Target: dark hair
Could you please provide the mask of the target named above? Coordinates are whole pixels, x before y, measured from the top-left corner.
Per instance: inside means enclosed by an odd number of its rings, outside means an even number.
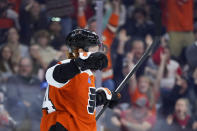
[[[0,53],[1,51],[0,56],[0,69],[2,72],[6,72],[7,71],[5,66],[4,66],[2,53],[3,51],[6,47],[11,48],[9,46],[5,45],[2,47],[1,46]],[[8,64],[11,70],[13,71],[13,65],[11,59],[11,58],[8,60]],[[10,48],[10,50],[11,50],[11,49]]]
[[[5,34],[7,37],[7,41],[10,34],[9,33],[11,29],[14,29],[16,32],[19,38],[20,38],[19,32],[18,31],[16,27],[13,27],[9,28]]]
[[[37,41],[40,37],[44,37],[48,39],[49,41],[50,39],[50,35],[48,31],[46,30],[39,30],[39,31],[35,33],[34,37],[36,42],[37,42]]]
[[[96,22],[96,16],[92,16],[94,17],[89,18],[87,24],[89,27],[91,23]]]
[[[131,44],[131,50],[133,47],[135,42],[139,41],[143,43],[144,50],[146,48],[145,45],[146,47],[145,42],[142,38],[138,37],[136,37],[132,39]]]
[[[3,8],[2,6],[0,9],[0,17],[4,17],[5,13],[8,8],[8,1],[6,0],[0,0],[0,4],[1,3],[5,4]]]
[[[143,15],[144,15],[145,18],[147,14],[146,11],[142,8],[137,8],[135,9],[133,14],[136,15],[134,14],[139,13]]]
[[[125,53],[126,53],[130,52],[133,48],[134,43],[137,41],[142,41],[142,42],[145,50],[146,48],[145,41],[143,39],[139,37],[136,37],[132,38],[132,39],[127,41],[125,45],[125,49],[124,47]]]

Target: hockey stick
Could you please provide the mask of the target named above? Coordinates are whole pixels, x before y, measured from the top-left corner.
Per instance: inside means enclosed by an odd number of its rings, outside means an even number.
[[[129,72],[125,78],[118,87],[115,91],[116,93],[120,93],[122,89],[123,89],[125,85],[133,74],[137,71],[142,64],[148,57],[150,54],[151,56],[151,51],[156,48],[159,42],[159,37],[156,37],[154,41],[149,48],[148,48],[140,59],[130,72]],[[96,117],[96,121],[98,120],[103,113],[107,108],[109,106],[109,102],[107,102],[102,109],[98,114]]]

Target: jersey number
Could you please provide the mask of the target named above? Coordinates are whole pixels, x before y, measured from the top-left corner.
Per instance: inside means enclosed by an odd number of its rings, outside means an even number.
[[[52,112],[56,111],[54,106],[50,99],[49,98],[49,87],[47,87],[44,99],[42,107],[42,109],[46,109],[48,113],[52,113]]]
[[[89,96],[87,109],[89,114],[94,114],[95,109],[96,105],[96,88],[94,87],[89,87]]]

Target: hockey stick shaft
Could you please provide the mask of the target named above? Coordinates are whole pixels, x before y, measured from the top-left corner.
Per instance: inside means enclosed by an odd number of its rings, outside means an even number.
[[[115,91],[116,93],[120,93],[124,87],[125,85],[133,74],[137,71],[142,64],[148,57],[151,53],[151,52],[155,47],[156,49],[156,47],[159,42],[159,38],[156,37],[155,41],[153,42],[149,48],[148,48],[140,59],[130,72],[128,74],[125,78],[117,88]],[[105,104],[101,111],[100,111],[96,117],[96,120],[98,120],[103,113],[107,108],[109,106],[109,102],[106,104]]]

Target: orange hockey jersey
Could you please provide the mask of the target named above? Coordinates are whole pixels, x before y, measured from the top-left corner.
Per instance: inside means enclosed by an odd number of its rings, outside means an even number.
[[[53,71],[54,69],[58,64],[48,69],[46,73],[46,79],[49,85],[46,91],[42,109],[43,113],[43,116],[41,122],[41,126],[40,124],[41,131],[49,131],[50,127],[58,122],[62,124],[68,131],[96,131],[95,109],[96,105],[95,79],[92,72],[89,70],[84,71],[78,74],[71,79],[67,82],[63,84],[64,83],[59,83],[53,79]],[[62,61],[59,64],[70,62],[70,59]]]
[[[120,17],[116,14],[112,14],[109,20],[109,22],[106,29],[104,30],[102,35],[103,35],[102,37],[103,43],[107,48],[107,55],[106,53],[108,60],[108,66],[102,73],[102,79],[105,80],[110,79],[108,78],[113,78],[112,62],[111,59],[111,45],[114,39],[116,30],[117,30],[119,18]],[[78,16],[78,26],[82,28],[85,28],[86,24],[86,20],[85,16]]]

